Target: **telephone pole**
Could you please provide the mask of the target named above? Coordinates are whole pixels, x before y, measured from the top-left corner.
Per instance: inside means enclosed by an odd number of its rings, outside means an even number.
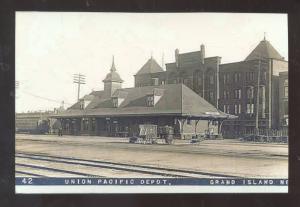
[[[259,101],[260,93],[259,95],[260,89],[260,78],[261,62],[261,56],[259,57],[258,70],[257,86],[257,91],[256,106],[256,130],[258,133],[259,125]]]
[[[74,74],[73,77],[73,83],[76,83],[78,85],[78,89],[77,100],[79,100],[80,94],[80,86],[81,84],[85,84],[86,83],[85,80],[85,75],[83,75],[79,73],[78,74]]]

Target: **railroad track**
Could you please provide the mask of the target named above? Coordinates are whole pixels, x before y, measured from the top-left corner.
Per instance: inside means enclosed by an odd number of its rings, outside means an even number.
[[[20,152],[15,154],[16,160],[16,173],[20,175],[34,176],[37,177],[42,176],[46,177],[50,176],[55,177],[55,173],[58,173],[60,177],[76,176],[83,177],[116,177],[120,174],[127,177],[155,177],[184,178],[238,178],[233,176],[215,173],[211,173],[198,171],[177,169],[134,164],[113,162],[97,160],[91,160],[69,157],[53,156],[42,154]]]

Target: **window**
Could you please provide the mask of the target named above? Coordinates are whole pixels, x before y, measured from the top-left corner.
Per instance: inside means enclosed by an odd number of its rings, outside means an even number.
[[[157,86],[159,82],[159,79],[157,78],[152,78],[152,85]]]
[[[247,72],[246,75],[246,80],[251,81],[255,80],[254,79],[254,72]]]
[[[223,108],[224,113],[230,113],[229,109],[229,105],[224,105]]]
[[[161,83],[161,85],[165,85],[165,80],[162,80]]]
[[[228,73],[226,74],[224,74],[223,77],[223,83],[226,84],[230,82],[230,74]]]
[[[252,102],[251,104],[247,104],[247,112],[246,110],[247,114],[253,114],[254,110],[254,105]]]
[[[260,90],[259,93],[259,97],[260,101],[266,100],[265,99],[265,86],[262,86],[258,89]]]
[[[147,106],[154,106],[154,96],[152,95],[148,95],[147,98]]]
[[[119,98],[115,97],[113,98],[112,99],[113,107],[117,108],[118,106],[118,99]]]
[[[288,101],[284,101],[284,115],[288,115]]]
[[[223,98],[226,99],[230,99],[230,92],[225,90],[223,92]]]
[[[214,84],[214,76],[212,75],[210,75],[209,80],[210,80],[210,84]]]
[[[284,97],[287,98],[288,98],[288,86],[284,86]]]
[[[237,89],[233,92],[235,92],[235,99],[241,99],[241,89]]]
[[[202,84],[202,77],[198,76],[197,80],[198,84],[198,86],[201,86]]]
[[[211,91],[210,90],[209,95],[210,100],[213,100],[214,98],[214,93],[215,92]]]
[[[88,130],[89,126],[89,120],[85,118],[82,119],[83,125],[83,130]]]
[[[241,74],[239,73],[234,73],[234,80],[235,82],[239,82],[241,78]]]
[[[96,125],[96,121],[94,117],[92,120],[91,128],[93,132],[94,130],[95,132]]]
[[[250,80],[253,81],[254,79],[254,72],[250,72]]]
[[[267,72],[265,70],[263,73],[263,80],[267,80]]]
[[[83,110],[85,106],[84,101],[85,100],[81,100],[80,103],[80,109]]]
[[[253,99],[254,96],[253,91],[253,87],[249,87],[247,90],[247,98],[249,99]]]
[[[240,114],[241,112],[241,104],[235,104],[234,106],[234,110],[235,114]]]

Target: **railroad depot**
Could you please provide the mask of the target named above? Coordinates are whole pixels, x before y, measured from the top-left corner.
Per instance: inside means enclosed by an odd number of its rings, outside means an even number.
[[[117,72],[113,61],[110,71],[104,80],[104,91],[94,91],[82,98],[76,103],[68,109],[60,114],[52,115],[53,118],[57,118],[61,123],[63,134],[82,135],[119,136],[133,136],[138,134],[139,130],[139,125],[146,124],[158,125],[158,127],[169,126],[173,129],[175,137],[184,139],[189,138],[196,134],[210,134],[221,135],[222,122],[227,119],[235,118],[235,116],[224,113],[205,100],[191,89],[185,85],[181,83],[157,85],[129,88],[122,88],[122,80]],[[151,67],[152,63],[147,66]]]

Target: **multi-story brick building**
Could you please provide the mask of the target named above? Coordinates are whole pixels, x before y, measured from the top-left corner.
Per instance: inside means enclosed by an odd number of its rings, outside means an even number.
[[[288,63],[265,38],[257,46],[243,61],[225,64],[221,64],[221,57],[205,57],[205,47],[201,44],[201,50],[193,52],[185,53],[180,54],[178,49],[175,50],[175,62],[166,64],[166,71],[164,71],[152,57],[138,72],[135,76],[135,87],[139,87],[147,85],[155,85],[177,83],[183,83],[220,110],[226,113],[237,115],[239,118],[236,120],[227,120],[222,126],[223,135],[231,137],[253,132],[257,127],[261,129],[278,129],[281,125],[283,105],[282,98],[277,98],[280,96],[279,73],[288,70]],[[287,106],[287,97],[285,100]]]
[[[227,134],[229,136],[238,136],[245,133],[251,133],[255,128],[264,129],[278,129],[280,125],[279,116],[279,105],[281,101],[279,101],[279,73],[288,70],[288,62],[284,60],[284,59],[268,41],[264,39],[257,46],[246,58],[244,61],[220,65],[220,94],[219,109],[227,113],[238,115],[239,119],[224,122],[223,129],[223,135]]]
[[[180,54],[178,49],[175,50],[175,62],[166,64],[166,71],[163,70],[155,60],[151,57],[143,67],[136,73],[135,78],[135,87],[136,87],[165,84],[171,84],[182,83],[189,87],[202,97],[215,106],[218,106],[219,92],[219,67],[221,59],[220,57],[205,57],[205,46],[201,44],[201,50],[193,52],[185,53]]]
[[[280,72],[279,75],[279,126],[281,129],[288,128],[288,117],[289,119],[288,110],[288,72],[286,71],[284,72]]]

